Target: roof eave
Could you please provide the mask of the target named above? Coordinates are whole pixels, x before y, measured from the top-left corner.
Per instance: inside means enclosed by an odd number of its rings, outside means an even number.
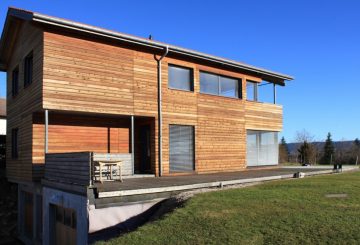
[[[273,78],[275,82],[281,85],[284,85],[286,80],[290,81],[294,79],[294,77],[264,69],[233,61],[210,55],[199,52],[178,47],[170,45],[129,35],[124,34],[95,27],[70,21],[37,13],[33,13],[32,20],[40,23],[53,25],[61,27],[72,30],[76,30],[90,34],[97,35],[114,39],[121,41],[128,42],[157,49],[164,49],[167,45],[169,48],[169,53],[179,54],[189,56],[203,60],[205,60],[225,65],[235,68],[238,68],[247,71],[258,73],[258,74]]]
[[[162,50],[167,46],[169,47],[169,53],[178,54],[230,67],[235,68],[256,74],[264,78],[269,78],[271,82],[284,86],[286,81],[294,80],[294,77],[276,72],[230,60],[187,49],[171,45],[169,45],[159,42],[125,34],[83,24],[41,14],[19,9],[9,8],[1,39],[0,48],[0,55],[2,55],[6,52],[5,43],[5,37],[8,31],[10,19],[14,17],[25,20],[59,27],[88,34],[130,43],[155,49]],[[5,70],[6,66],[5,61],[1,59],[0,62],[0,70]],[[0,56],[1,58],[6,56]]]
[[[9,52],[9,49],[8,49],[6,44],[12,28],[10,28],[13,21],[17,19],[21,19],[27,21],[33,20],[32,19],[32,17],[33,13],[28,11],[13,8],[9,8],[7,14],[0,40],[0,71],[6,71],[7,68],[6,63],[7,52]]]

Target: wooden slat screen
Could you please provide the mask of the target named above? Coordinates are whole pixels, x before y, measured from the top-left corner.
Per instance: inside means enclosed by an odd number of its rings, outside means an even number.
[[[75,153],[50,153],[46,154],[45,161],[45,179],[57,181],[67,183],[76,184],[84,186],[88,186],[90,184],[90,180],[91,152],[77,152]]]

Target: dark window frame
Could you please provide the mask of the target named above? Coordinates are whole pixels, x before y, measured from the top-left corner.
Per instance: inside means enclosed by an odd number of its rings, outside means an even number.
[[[32,51],[25,57],[24,62],[24,88],[25,88],[32,84],[33,80],[33,51]]]
[[[16,97],[14,96],[18,95],[19,91],[19,66],[17,66],[13,69],[12,74],[12,97]]]
[[[248,101],[259,102],[258,99],[258,84],[260,83],[250,80],[246,80],[246,85],[247,87],[248,83],[253,85],[253,91],[254,89],[253,94],[254,92],[253,97],[255,99],[249,99],[248,94],[246,94],[246,100]]]
[[[11,143],[11,147],[12,159],[17,159],[19,156],[19,129],[17,128],[13,128],[12,130],[11,139],[12,139]]]
[[[194,92],[194,69],[190,67],[182,66],[175,64],[168,64],[168,88],[170,89],[183,91],[188,92]],[[188,70],[190,71],[190,90],[180,88],[172,87],[170,83],[170,79],[169,72],[170,67],[173,67]]]
[[[242,92],[242,78],[238,78],[220,74],[215,73],[201,70],[199,71],[199,75],[200,93],[203,94],[212,95],[217,96],[235,99],[239,99],[241,100],[243,99]],[[217,84],[218,86],[217,93],[209,93],[201,91],[201,73],[208,74],[212,75],[217,76]],[[235,96],[230,96],[222,95],[221,92],[221,78],[225,78],[237,81],[237,97]]]

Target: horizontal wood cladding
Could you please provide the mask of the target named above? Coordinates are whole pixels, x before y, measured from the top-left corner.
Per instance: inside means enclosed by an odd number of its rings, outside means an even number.
[[[246,101],[245,106],[245,115],[246,129],[262,130],[273,131],[281,131],[282,129],[283,121],[282,123],[283,117],[283,113],[282,106],[273,104]]]
[[[196,170],[199,172],[209,172],[230,171],[245,169],[245,160],[246,152],[244,118],[244,106],[243,101],[229,98],[220,98],[210,95],[201,95],[198,96],[198,115],[196,137],[197,165]]]
[[[90,152],[79,152],[77,153],[47,154],[46,157],[45,175],[45,179],[58,182],[71,184],[75,184],[85,186],[89,186],[90,182],[91,174],[90,168],[92,159]]]
[[[246,101],[246,79],[259,82],[261,79],[249,75],[192,62],[174,57],[165,57],[162,63],[163,129],[163,174],[169,174],[169,125],[173,124],[186,125],[193,125],[195,129],[195,171],[199,173],[238,170],[245,168],[246,148],[246,129],[280,131],[282,127],[282,106],[272,105]],[[125,115],[152,117],[151,132],[153,139],[152,169],[158,174],[158,147],[157,94],[157,64],[153,54],[129,48],[48,32],[44,32],[43,109]],[[242,99],[230,98],[204,94],[200,94],[200,71],[205,71],[241,79],[242,83]],[[80,125],[76,125],[77,131],[72,126],[50,127],[49,149],[55,151],[59,148],[51,148],[51,142],[59,136],[66,137],[73,135],[79,140],[76,144],[76,150],[93,150],[94,143],[103,136],[104,131],[90,130],[95,137],[89,139],[80,133],[87,130]],[[168,88],[168,64],[183,66],[193,69],[194,75],[194,91],[182,91]],[[41,146],[43,142],[34,136],[37,145],[34,149],[34,162],[39,163],[43,160]],[[34,125],[34,132],[38,135],[43,134],[43,125]],[[68,147],[62,146],[62,152],[74,146],[69,142]],[[96,145],[103,149],[105,145],[102,143]],[[138,156],[135,156],[135,164],[139,163]],[[87,138],[87,143],[81,142]]]
[[[72,37],[45,32],[44,35],[44,77],[43,98],[44,108],[75,111],[80,111],[121,114],[128,115],[133,114],[134,95],[134,62],[132,50],[113,46]]]
[[[56,153],[77,152],[90,151],[100,153],[130,153],[130,120],[128,119],[100,118],[98,117],[66,115],[49,113],[48,144],[48,153]],[[34,164],[44,164],[44,137],[45,133],[44,128],[44,120],[42,115],[35,114],[35,117],[33,127],[33,150],[32,148],[33,156],[32,160]]]
[[[26,22],[21,25],[17,33],[16,39],[13,46],[7,72],[7,139],[6,158],[7,176],[10,181],[18,182],[31,181],[36,178],[38,174],[37,169],[33,169],[32,162],[32,112],[42,108],[42,88],[43,54],[43,32],[39,29]],[[24,89],[24,58],[32,51],[33,53],[33,72],[32,83]],[[19,144],[18,159],[13,159],[11,155],[11,147],[12,143],[11,132],[13,128],[18,128],[19,132],[18,140]],[[12,95],[12,71],[17,67],[19,68],[18,85],[18,93],[14,98]]]

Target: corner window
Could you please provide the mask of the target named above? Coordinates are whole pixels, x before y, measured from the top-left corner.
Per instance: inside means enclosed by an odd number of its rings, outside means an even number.
[[[258,83],[256,82],[250,81],[248,80],[246,84],[246,99],[249,101],[258,101]]]
[[[25,87],[29,86],[32,82],[33,78],[33,52],[32,52],[25,57],[24,66],[24,87]]]
[[[247,167],[255,166],[276,165],[278,164],[278,133],[269,131],[261,131],[247,130]]]
[[[12,140],[12,158],[14,159],[18,158],[18,128],[14,128],[16,129],[12,129],[12,136],[11,134]]]
[[[170,65],[168,67],[168,83],[169,88],[178,89],[188,91],[193,91],[193,70],[189,68],[182,67],[178,66]]]
[[[200,91],[201,93],[217,95],[234,98],[241,98],[241,80],[223,76],[218,75],[205,72],[200,72]]]
[[[18,94],[18,90],[19,86],[18,87],[19,75],[19,68],[17,67],[13,70],[12,75],[12,95],[13,97],[17,95]]]

